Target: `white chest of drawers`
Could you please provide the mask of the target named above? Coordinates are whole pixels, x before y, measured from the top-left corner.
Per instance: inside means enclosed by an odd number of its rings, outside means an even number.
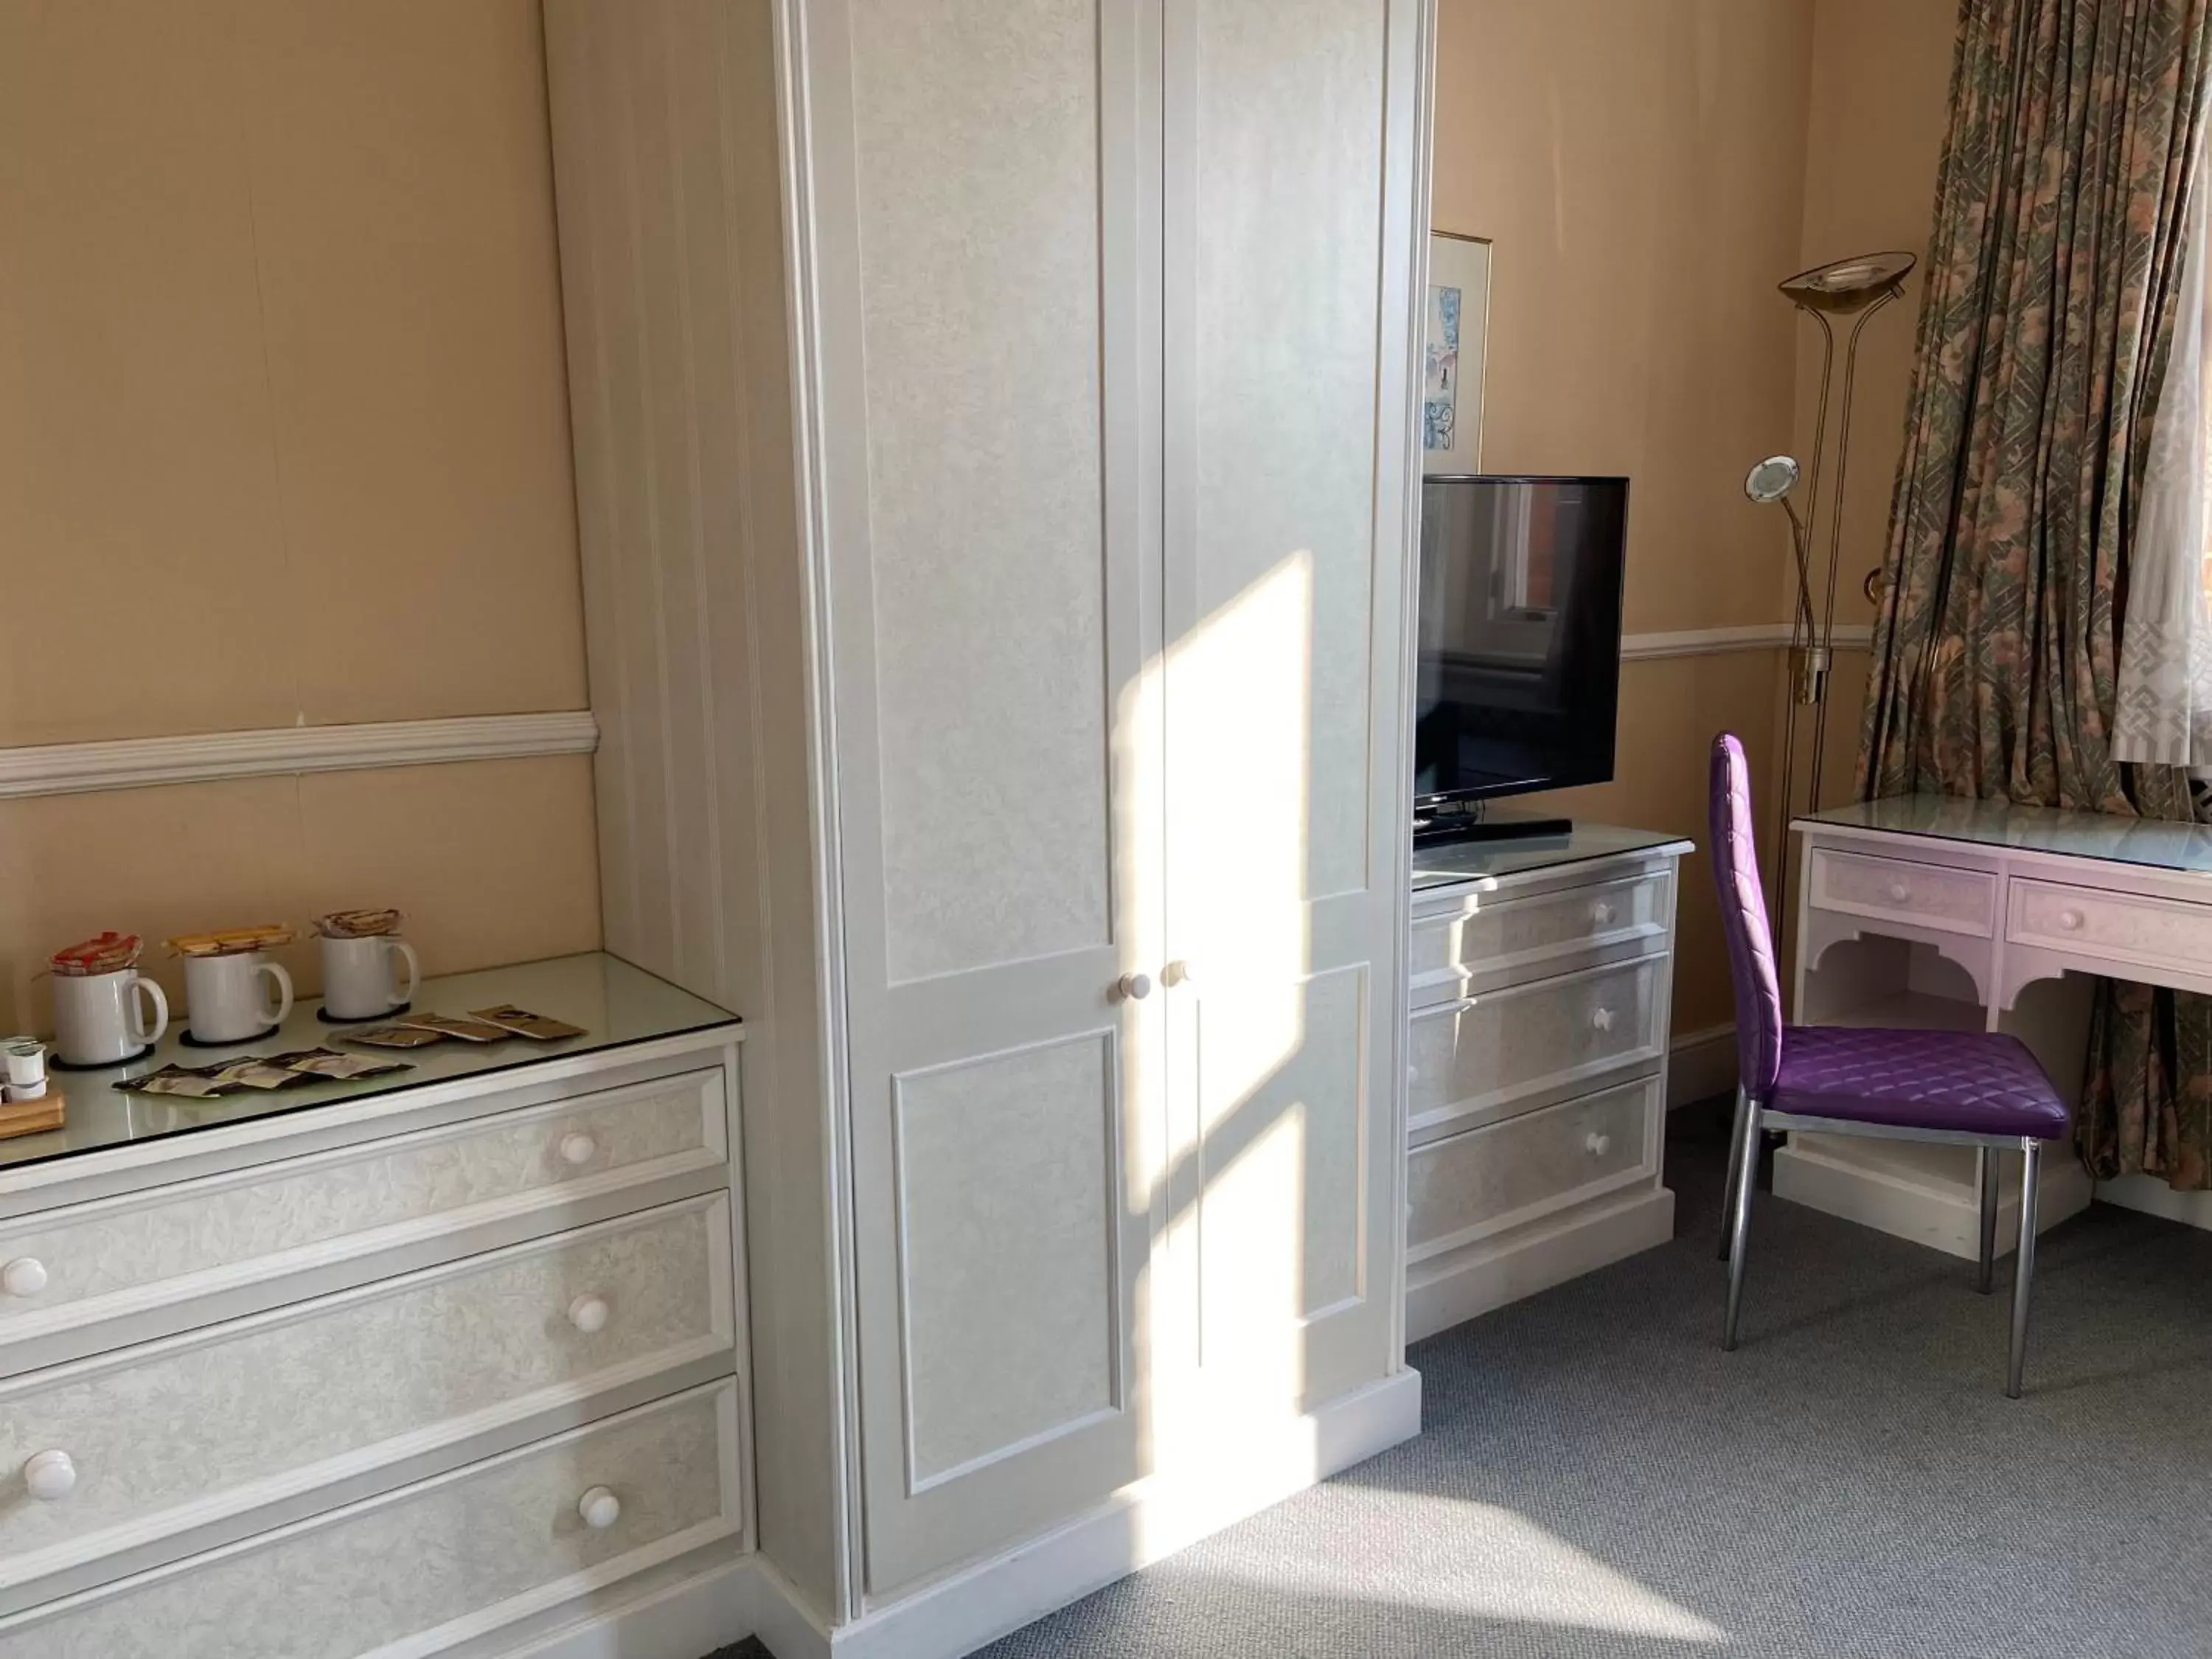
[[[1663,836],[1583,824],[1564,840],[1462,843],[1416,853],[1411,916],[1407,1326],[1412,1340],[1670,1237],[1674,1201],[1661,1176],[1678,860],[1690,845]]]
[[[566,1043],[420,1049],[401,1077],[206,1103],[123,1095],[107,1073],[69,1079],[70,1127],[0,1145],[0,1651],[10,1658],[517,1653],[727,1565],[750,1547],[746,1333],[737,1161],[737,1023],[726,1014],[614,959],[597,954],[427,982],[419,1005],[451,1013],[510,1000],[587,1028]],[[332,1038],[304,1009],[283,1032],[238,1052],[275,1052]]]

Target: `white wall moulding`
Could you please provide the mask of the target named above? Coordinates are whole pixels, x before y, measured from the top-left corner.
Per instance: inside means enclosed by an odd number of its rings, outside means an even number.
[[[121,789],[276,774],[296,774],[593,752],[599,743],[599,726],[589,711],[565,711],[391,722],[253,730],[88,743],[0,748],[0,799]]]
[[[1629,661],[1786,649],[1791,641],[1789,624],[1777,623],[1732,627],[1661,632],[1625,634],[1622,643],[1622,659]],[[1870,648],[1870,624],[1839,625],[1834,629],[1834,644],[1838,649],[1860,651]]]

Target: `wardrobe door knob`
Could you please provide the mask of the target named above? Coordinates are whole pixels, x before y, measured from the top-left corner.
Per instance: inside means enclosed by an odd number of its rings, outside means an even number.
[[[1179,960],[1166,964],[1162,975],[1164,983],[1171,988],[1192,985],[1195,979],[1194,969],[1189,961]]]
[[[0,1291],[11,1297],[27,1297],[40,1294],[46,1289],[49,1281],[49,1275],[42,1262],[34,1258],[27,1256],[11,1260],[0,1268]]]
[[[1599,1132],[1593,1132],[1586,1136],[1584,1145],[1587,1151],[1592,1157],[1603,1157],[1610,1148],[1610,1134]]]
[[[1122,996],[1132,1000],[1142,1000],[1148,997],[1152,988],[1152,982],[1149,976],[1140,973],[1123,975],[1117,982],[1117,988]]]
[[[2058,920],[2062,928],[2069,932],[2078,931],[2083,927],[2084,915],[2077,909],[2068,908],[2061,912]]]
[[[578,1504],[578,1513],[586,1526],[595,1530],[605,1530],[613,1526],[620,1517],[621,1504],[616,1494],[605,1486],[594,1486],[583,1494]]]
[[[45,1449],[32,1455],[23,1466],[23,1478],[32,1497],[41,1501],[52,1501],[66,1497],[74,1490],[78,1476],[70,1455],[59,1449]]]
[[[596,1140],[590,1133],[579,1131],[570,1133],[562,1137],[557,1148],[559,1155],[565,1163],[572,1166],[580,1166],[590,1162],[599,1151]]]
[[[1615,1016],[1611,1008],[1599,1007],[1593,1012],[1590,1017],[1590,1023],[1593,1029],[1600,1032],[1609,1032],[1614,1024]]]
[[[568,1318],[575,1329],[586,1334],[593,1334],[604,1329],[608,1321],[610,1310],[606,1300],[596,1295],[586,1293],[575,1297],[568,1308]]]

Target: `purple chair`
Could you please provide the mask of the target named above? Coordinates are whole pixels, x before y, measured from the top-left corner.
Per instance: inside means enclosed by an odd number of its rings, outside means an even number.
[[[1712,745],[1710,801],[1713,870],[1729,951],[1741,1076],[1727,1188],[1729,1215],[1719,1255],[1730,1265],[1723,1347],[1737,1346],[1749,1216],[1762,1131],[1767,1128],[1899,1138],[1976,1147],[1980,1185],[1979,1291],[1990,1291],[1998,1206],[1997,1152],[2017,1148],[2025,1158],[2006,1393],[2021,1395],[2035,1242],[2035,1212],[2041,1144],[2069,1133],[2069,1112],[2023,1043],[2002,1034],[1784,1025],[1774,953],[1753,837],[1749,774],[1741,745],[1733,734],[1722,733]]]

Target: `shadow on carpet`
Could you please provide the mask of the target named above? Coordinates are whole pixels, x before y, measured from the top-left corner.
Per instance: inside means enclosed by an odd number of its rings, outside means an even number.
[[[1972,1265],[1761,1194],[1754,1213],[1742,1348],[1728,1356],[1718,1346],[1725,1270],[1713,1259],[1726,1121],[1720,1107],[1697,1107],[1670,1121],[1668,1160],[1683,1233],[1672,1243],[1416,1345],[1408,1358],[1425,1379],[1423,1435],[985,1649],[988,1659],[1437,1659],[1437,1656],[2197,1656],[2212,1653],[2212,1234],[2100,1206],[2044,1237],[2025,1400],[2002,1396],[2007,1299],[1973,1293]]]

